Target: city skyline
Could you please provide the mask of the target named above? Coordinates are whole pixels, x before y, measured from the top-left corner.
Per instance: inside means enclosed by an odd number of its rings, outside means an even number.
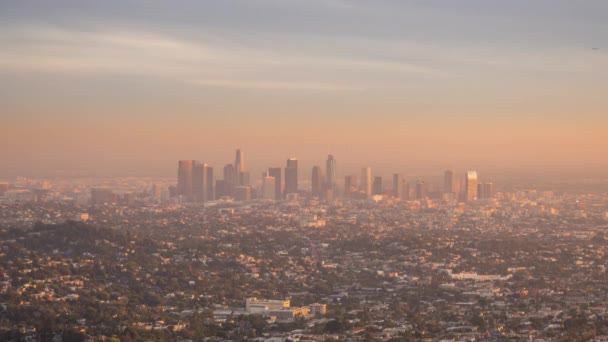
[[[260,165],[247,163],[252,172],[263,172],[268,164],[278,165],[287,156],[297,155],[303,168],[318,165],[318,156],[329,152],[340,156],[340,164],[353,169],[363,162],[388,175],[397,169],[421,173],[448,167],[473,169],[506,177],[566,178],[606,176],[608,161],[601,156],[608,147],[608,118],[605,114],[608,63],[603,16],[608,9],[607,2],[529,1],[488,2],[472,0],[455,3],[337,0],[286,1],[262,0],[254,3],[238,0],[229,3],[185,2],[180,6],[163,2],[109,1],[93,5],[62,1],[50,3],[13,2],[0,5],[0,19],[5,25],[0,37],[4,52],[0,56],[0,100],[3,104],[0,140],[0,159],[11,161],[0,170],[0,178],[76,174],[99,175],[173,175],[171,162],[193,156],[218,166],[235,145],[247,150]],[[267,13],[263,20],[254,13]]]

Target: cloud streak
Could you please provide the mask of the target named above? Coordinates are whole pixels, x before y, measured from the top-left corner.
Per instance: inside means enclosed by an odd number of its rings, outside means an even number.
[[[179,39],[165,35],[128,31],[98,31],[92,32],[70,31],[47,28],[28,28],[0,34],[0,41],[5,47],[0,54],[0,70],[5,72],[66,74],[73,75],[121,75],[155,77],[173,81],[203,86],[261,89],[294,90],[314,90],[325,91],[365,89],[370,86],[359,74],[385,74],[391,77],[407,75],[428,77],[439,75],[437,71],[427,66],[376,59],[361,59],[326,53],[302,53],[295,51],[273,51],[266,49],[252,49],[235,44]]]

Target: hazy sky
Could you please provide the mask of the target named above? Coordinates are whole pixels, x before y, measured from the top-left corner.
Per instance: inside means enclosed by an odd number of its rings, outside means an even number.
[[[314,164],[323,165],[328,150],[336,156],[339,176],[359,172],[360,166],[369,165],[383,173],[417,174],[452,167],[462,170],[476,169],[487,174],[528,173],[600,176],[608,174],[608,0],[447,1],[365,0],[76,1],[0,1],[0,178],[18,175],[52,175],[71,170],[109,174],[175,175],[177,159],[201,159],[219,168],[233,160],[235,147],[242,147],[255,178],[268,165],[284,165],[286,157],[299,157],[304,175]]]

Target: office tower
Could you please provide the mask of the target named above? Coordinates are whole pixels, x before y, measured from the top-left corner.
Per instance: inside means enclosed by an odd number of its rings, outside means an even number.
[[[452,170],[446,170],[444,174],[444,193],[455,193],[455,186],[454,171]]]
[[[353,197],[353,193],[356,191],[357,187],[357,182],[356,175],[347,175],[349,176],[345,176],[344,193],[344,197],[347,198],[351,198]]]
[[[298,162],[296,158],[291,158],[287,160],[287,166],[285,169],[285,193],[287,194],[298,193]]]
[[[378,176],[377,175],[374,179],[373,186],[373,195],[382,195],[383,193],[382,177]]]
[[[478,183],[477,186],[477,199],[484,199],[486,198],[484,192],[484,184],[482,183]]]
[[[205,163],[201,163],[195,162],[192,173],[192,179],[193,197],[195,201],[200,202],[204,202],[210,200],[208,196],[209,192],[208,190],[209,180],[209,166]]]
[[[465,201],[467,202],[471,202],[476,200],[477,198],[477,172],[475,171],[468,171],[465,175]]]
[[[276,190],[275,183],[276,179],[267,173],[263,178],[262,181],[262,190],[261,197],[265,199],[270,199],[275,200],[276,198]]]
[[[494,189],[492,181],[484,184],[484,193],[486,197],[484,197],[489,199],[494,197]]]
[[[242,202],[251,200],[251,188],[248,186],[238,186],[234,188],[234,199],[237,201],[242,201]]]
[[[490,183],[479,183],[477,187],[477,198],[480,199],[488,199],[493,198],[494,195],[493,190],[493,183],[489,182]]]
[[[403,179],[402,175],[398,174],[394,174],[393,177],[393,197],[400,199],[404,199],[404,192],[403,194],[404,188],[403,183]]]
[[[405,183],[403,188],[404,194],[404,199],[408,200],[412,200],[415,196],[414,195],[414,190],[410,183],[408,182],[409,183]]]
[[[227,182],[232,184],[234,180],[235,176],[234,175],[234,166],[231,164],[226,164],[223,169],[223,180]]]
[[[233,184],[236,186],[245,184],[243,183],[241,176],[242,178],[242,173],[245,172],[245,167],[244,154],[240,149],[236,149],[236,154],[234,168],[234,179]]]
[[[282,199],[282,168],[280,167],[272,167],[268,169],[268,175],[275,178],[275,199],[278,200]]]
[[[361,190],[365,195],[367,197],[371,196],[372,192],[372,181],[371,168],[369,167],[363,167],[361,173],[361,179],[360,188]]]
[[[427,190],[425,182],[421,180],[418,180],[416,184],[416,199],[423,199],[427,197]]]
[[[162,188],[157,184],[153,184],[151,191],[151,196],[155,203],[160,203],[161,201]],[[0,186],[1,188],[1,183]]]
[[[192,175],[193,169],[195,162],[194,160],[180,160],[178,163],[178,174],[177,195],[182,196],[186,199],[191,199],[193,194],[192,181]]]
[[[336,185],[336,162],[333,156],[334,155],[329,154],[326,163],[326,182],[325,187],[334,191],[335,193]]]
[[[311,193],[313,197],[320,197],[323,195],[323,191],[325,187],[324,185],[323,174],[322,170],[320,166],[314,166],[312,169],[312,178],[311,182],[312,186]]]
[[[215,199],[219,199],[223,197],[227,197],[231,195],[230,186],[229,188],[230,183],[228,181],[224,180],[216,180],[215,185]]]
[[[215,198],[215,186],[214,188],[215,182],[213,168],[214,167],[208,166],[207,169],[207,175],[206,180],[207,178],[206,191],[206,199],[210,201],[214,200]]]

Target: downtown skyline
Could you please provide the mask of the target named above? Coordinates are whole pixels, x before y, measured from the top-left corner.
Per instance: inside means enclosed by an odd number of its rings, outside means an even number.
[[[362,167],[359,180],[355,174],[345,170],[342,183],[337,176],[337,161],[333,154],[328,154],[325,169],[315,164],[309,172],[300,169],[298,159],[294,157],[287,158],[284,166],[268,166],[258,179],[248,170],[245,153],[241,148],[237,148],[234,164],[230,163],[223,165],[223,177],[214,177],[214,167],[203,161],[195,160],[179,160],[177,170],[177,183],[168,190],[180,203],[200,203],[231,198],[242,203],[254,199],[265,199],[272,200],[295,199],[302,195],[308,197],[330,202],[337,198],[350,199],[394,198],[400,200],[427,200],[430,194],[435,199],[440,198],[446,201],[474,202],[480,200],[493,198],[495,191],[493,182],[488,179],[484,182],[479,179],[477,171],[466,171],[463,177],[458,176],[453,169],[445,169],[442,182],[429,181],[428,177],[406,177],[398,171],[387,178],[378,173],[374,174],[370,166]],[[390,186],[388,179],[392,179]]]

